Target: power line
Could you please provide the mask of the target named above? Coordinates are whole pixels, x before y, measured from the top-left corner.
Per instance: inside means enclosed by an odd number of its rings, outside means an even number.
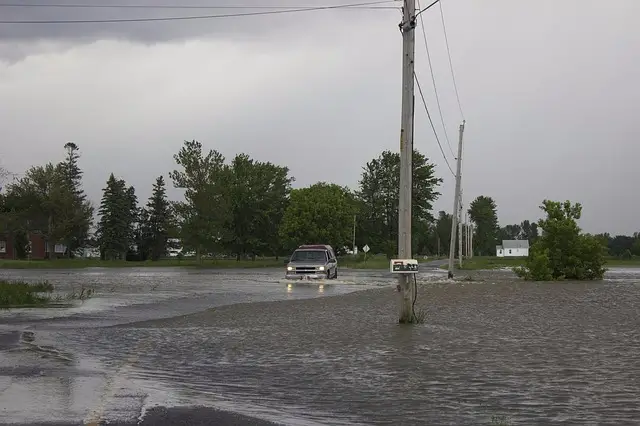
[[[424,12],[428,10],[435,5],[440,2],[440,0],[436,0],[423,9],[419,10],[419,11],[415,16],[414,18],[420,15]]]
[[[286,9],[290,9],[294,6],[258,6],[236,5],[231,6],[211,5],[154,5],[132,4],[59,4],[35,3],[26,4],[20,3],[0,3],[0,7],[31,8],[68,8],[91,9],[190,9],[228,9],[226,10],[235,9],[271,10]],[[367,4],[374,4],[393,3],[395,0],[386,0],[388,1],[371,2],[360,5],[347,5],[346,8],[377,9],[398,9],[398,6],[386,6],[368,7]],[[298,4],[297,8],[312,8],[315,6],[299,6]]]
[[[428,62],[429,67],[432,81],[434,89],[435,97],[446,141],[452,155],[455,159],[456,156],[452,148],[446,127],[441,106],[439,99],[431,58],[429,49],[423,17],[424,16],[420,15],[420,21]],[[420,1],[418,0],[418,7],[420,7]]]
[[[446,164],[450,171],[455,178],[455,174],[449,163],[438,136],[436,130],[429,112],[423,92],[418,78],[416,73],[414,71],[414,78],[418,88],[421,99],[429,120],[432,129],[441,152]]]
[[[145,22],[174,21],[183,20],[199,20],[240,17],[269,15],[316,11],[338,9],[361,9],[366,6],[388,3],[393,0],[384,0],[350,4],[284,9],[237,13],[233,13],[210,15],[203,15],[172,17],[144,18],[103,19],[71,20],[31,20],[9,21],[0,21],[0,24],[75,24],[98,23],[112,23]]]
[[[440,13],[442,22],[444,35],[451,73],[455,92],[460,112],[463,120],[464,120],[464,114],[462,109],[458,90],[452,62],[446,27],[442,4],[439,4],[440,9]]]

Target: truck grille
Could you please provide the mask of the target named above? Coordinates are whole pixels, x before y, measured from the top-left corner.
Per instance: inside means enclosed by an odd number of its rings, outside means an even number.
[[[295,271],[297,275],[298,274],[311,274],[316,272],[316,268],[314,267],[296,267]]]

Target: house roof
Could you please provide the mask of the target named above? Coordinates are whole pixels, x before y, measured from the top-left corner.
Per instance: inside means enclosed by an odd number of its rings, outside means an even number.
[[[506,249],[528,249],[529,247],[529,241],[527,240],[503,240],[502,242],[502,246]]]

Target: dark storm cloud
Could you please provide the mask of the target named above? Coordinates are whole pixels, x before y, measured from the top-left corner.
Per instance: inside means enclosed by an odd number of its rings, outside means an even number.
[[[356,18],[363,13],[394,13],[394,10],[378,10],[356,11],[343,9],[312,12],[273,14],[267,19],[257,16],[249,16],[208,19],[178,20],[158,22],[29,24],[0,24],[0,39],[5,42],[43,40],[93,40],[109,38],[125,39],[146,43],[161,42],[213,35],[250,38],[261,37],[270,32],[281,30],[298,30],[311,20],[326,20],[328,26],[335,20]],[[0,6],[0,21],[48,21],[138,19],[251,13],[277,10],[268,7],[287,7],[296,8],[363,3],[365,0],[278,0],[176,0],[171,2],[156,0],[88,0],[71,2],[67,0],[15,0],[10,4],[24,4],[17,7]],[[41,7],[46,4],[79,4],[96,6],[113,4],[129,6],[181,6],[185,8],[152,8],[118,7],[109,8]],[[398,6],[390,2],[381,6]]]

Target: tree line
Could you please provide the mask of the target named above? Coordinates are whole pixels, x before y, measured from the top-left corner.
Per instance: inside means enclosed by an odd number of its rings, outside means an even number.
[[[528,240],[531,246],[541,237],[541,226],[540,222],[525,220],[518,224],[512,224],[500,227],[498,223],[497,205],[491,197],[480,196],[471,202],[468,211],[469,217],[475,226],[474,237],[474,252],[478,255],[495,255],[496,245],[500,245],[503,240]],[[594,235],[605,249],[604,254],[608,256],[629,259],[635,256],[640,256],[640,232],[636,232],[632,235],[619,235],[613,236],[607,233]],[[446,227],[451,225],[451,216],[441,211],[439,219],[447,222],[442,225],[443,231],[447,229]],[[546,213],[550,207],[543,204],[540,208]]]
[[[73,143],[65,144],[66,156],[61,162],[30,167],[21,178],[9,182],[0,194],[0,234],[12,240],[18,258],[27,258],[30,233],[40,233],[47,242],[49,253],[54,253],[53,245],[58,243],[66,245],[65,256],[73,257],[77,249],[89,246],[98,248],[104,260],[157,260],[166,256],[172,238],[180,239],[184,250],[194,252],[198,260],[207,255],[233,257],[237,259],[285,255],[303,243],[330,243],[339,253],[355,244],[359,247],[369,245],[371,252],[393,256],[397,253],[400,154],[384,151],[364,165],[357,187],[353,189],[328,182],[321,182],[302,188],[291,188],[295,180],[286,166],[254,160],[245,154],[238,154],[229,161],[217,150],[205,150],[199,141],[185,141],[174,157],[176,168],[168,173],[170,183],[184,193],[181,201],[169,201],[165,176],[155,178],[151,197],[145,201],[138,200],[135,188],[113,174],[108,177],[97,209],[87,198],[82,185],[79,148]],[[434,164],[416,150],[413,155],[413,194],[412,245],[416,255],[448,254],[451,231],[452,215],[442,210],[434,218],[432,211],[442,179],[437,177]],[[532,245],[539,237],[538,224],[528,220],[501,228],[498,224],[497,205],[491,197],[479,196],[469,204],[468,215],[474,226],[474,254],[479,255],[495,255],[495,247],[505,239],[527,239]],[[640,254],[638,234],[631,237],[600,235],[598,241],[606,241],[612,253],[620,256]]]
[[[134,187],[112,173],[107,180],[97,209],[87,198],[82,186],[79,147],[72,143],[66,144],[67,156],[62,162],[30,167],[20,179],[9,182],[0,194],[0,234],[12,240],[18,258],[27,258],[29,234],[38,233],[47,241],[48,253],[54,253],[53,244],[65,244],[65,256],[72,257],[77,250],[89,246],[98,248],[104,260],[156,260],[166,256],[172,238],[180,239],[184,250],[194,252],[198,260],[207,255],[232,256],[238,259],[287,254],[302,243],[328,243],[340,251],[352,246],[355,226],[355,244],[361,247],[367,244],[373,252],[391,255],[397,251],[399,154],[386,151],[365,164],[357,190],[327,182],[319,182],[304,188],[292,189],[294,178],[286,166],[254,160],[245,154],[238,154],[228,162],[217,150],[205,150],[199,141],[186,141],[174,156],[175,169],[167,174],[171,183],[185,195],[181,201],[169,201],[165,178],[159,175],[155,180],[151,197],[141,204]],[[422,153],[414,152],[413,226],[415,246],[419,252],[434,253],[437,249],[437,235],[431,211],[442,180],[435,175],[435,167]]]

